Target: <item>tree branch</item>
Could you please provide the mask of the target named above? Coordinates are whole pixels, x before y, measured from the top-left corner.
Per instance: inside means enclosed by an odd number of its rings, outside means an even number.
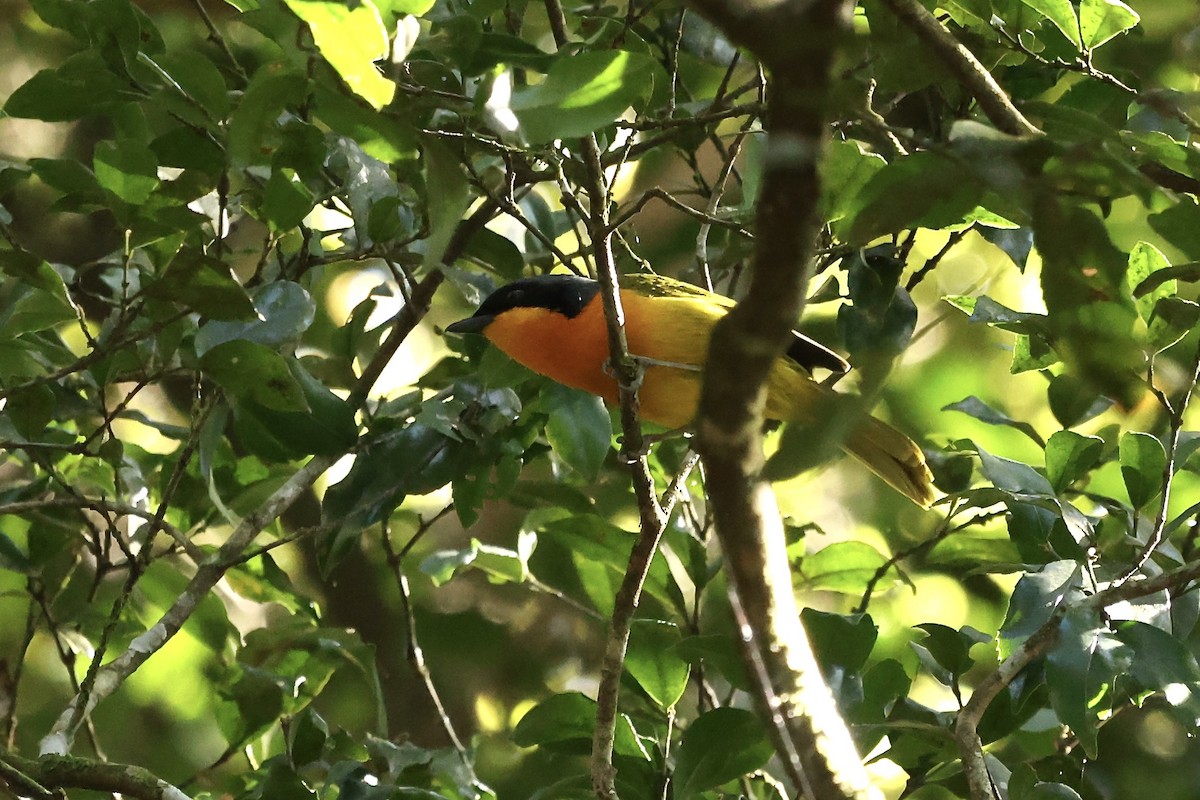
[[[1119,579],[1101,591],[1072,603],[1062,603],[1054,611],[1049,619],[974,689],[970,699],[959,712],[954,726],[954,737],[959,748],[972,800],[994,800],[999,797],[986,765],[977,728],[991,702],[1028,666],[1051,651],[1058,644],[1061,621],[1074,610],[1099,611],[1121,602],[1167,590],[1179,590],[1200,578],[1200,560],[1172,570],[1146,579]]]
[[[969,49],[956,39],[919,0],[883,0],[893,14],[913,32],[943,63],[967,91],[973,96],[988,119],[1002,132],[1012,135],[1041,135],[1041,131],[1022,114],[984,66]]]
[[[746,299],[717,325],[711,342],[697,431],[717,533],[726,557],[735,611],[740,612],[743,646],[778,752],[792,781],[810,798],[881,798],[873,788],[819,669],[799,619],[779,512],[770,485],[760,476],[764,462],[760,432],[768,376],[803,305],[818,228],[819,159],[826,140],[831,63],[847,27],[849,4],[840,0],[818,0],[747,4],[714,0],[695,0],[694,5],[734,40],[749,48],[770,71],[765,164],[758,208],[753,278]]]
[[[50,799],[63,797],[62,789],[83,789],[110,793],[140,800],[190,800],[184,792],[140,766],[95,761],[67,756],[44,757],[38,760],[28,759],[0,749],[0,781],[22,796]]]

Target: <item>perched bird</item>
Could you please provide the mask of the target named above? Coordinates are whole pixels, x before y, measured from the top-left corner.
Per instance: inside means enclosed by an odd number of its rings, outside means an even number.
[[[447,327],[450,333],[481,333],[514,360],[562,384],[596,394],[612,405],[618,402],[618,383],[606,367],[609,357],[607,331],[598,282],[573,275],[554,274],[516,280],[488,295],[474,315]],[[697,412],[703,369],[713,326],[735,303],[728,298],[663,276],[640,274],[622,276],[621,293],[628,349],[644,369],[638,393],[642,418],[669,428],[682,428],[691,424]],[[850,365],[833,351],[796,331],[785,355],[777,360],[768,379],[766,418],[815,426],[841,395],[811,379],[810,371],[818,367],[844,374]],[[934,501],[931,475],[920,448],[905,435],[876,418],[863,414],[847,431],[839,445],[893,487],[924,508]]]

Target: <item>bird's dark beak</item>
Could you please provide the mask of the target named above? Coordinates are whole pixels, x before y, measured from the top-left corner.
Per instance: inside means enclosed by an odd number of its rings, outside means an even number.
[[[475,333],[481,333],[495,318],[491,315],[476,315],[456,322],[446,327],[445,331],[448,333],[460,334]]]

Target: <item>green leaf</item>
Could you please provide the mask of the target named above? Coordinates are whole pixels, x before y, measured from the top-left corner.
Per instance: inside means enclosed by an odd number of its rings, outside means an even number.
[[[1085,381],[1068,372],[1053,378],[1047,390],[1048,401],[1052,412],[1061,425],[1066,428],[1081,424],[1099,415],[1113,405],[1112,400],[1099,394]]]
[[[595,724],[596,702],[581,694],[572,692],[554,695],[540,703],[524,715],[514,728],[512,738],[513,742],[521,747],[571,745],[567,751],[587,752],[590,748]],[[638,739],[632,723],[626,715],[621,714],[618,719],[614,751],[618,755],[647,760],[647,754]]]
[[[223,343],[206,352],[200,360],[201,366],[209,376],[236,397],[250,400],[266,408],[281,411],[310,411],[302,388],[293,375],[285,358],[261,344],[240,339]]]
[[[296,459],[306,455],[337,455],[351,449],[357,440],[358,430],[354,411],[346,401],[336,395],[311,375],[297,361],[289,360],[287,366],[302,391],[307,410],[283,410],[267,407],[251,398],[240,399],[234,406],[237,429],[245,444],[251,451],[269,461]]]
[[[1176,293],[1177,286],[1174,280],[1164,280],[1148,286],[1148,282],[1154,280],[1154,275],[1160,275],[1171,266],[1164,255],[1152,245],[1145,242],[1138,242],[1129,254],[1128,267],[1124,281],[1124,287],[1134,301],[1139,314],[1144,321],[1149,322],[1159,299],[1172,296]],[[1149,287],[1139,294],[1139,290],[1145,286]]]
[[[1082,575],[1079,563],[1063,560],[1046,564],[1036,571],[1029,572],[1022,576],[1012,594],[1004,622],[999,634],[1006,639],[1022,639],[1032,634],[1048,620],[1069,594],[1077,591],[1082,583]]]
[[[30,569],[31,565],[27,555],[13,541],[8,535],[0,531],[0,569],[3,569],[24,574]]]
[[[220,71],[209,58],[199,57],[193,52],[168,52],[154,59],[154,64],[166,74],[174,85],[168,88],[182,93],[205,109],[211,121],[222,121],[227,117],[232,107],[228,88]]]
[[[121,139],[114,142],[110,141],[101,142],[94,148],[93,169],[100,185],[128,204],[137,205],[144,203],[158,186],[157,161],[154,154],[146,144],[128,139]]]
[[[757,716],[750,711],[729,707],[712,709],[696,718],[684,733],[678,750],[674,778],[676,796],[681,800],[696,798],[706,791],[721,786],[763,766],[772,755],[773,749]]]
[[[840,237],[850,244],[864,245],[883,235],[914,228],[940,229],[959,223],[979,205],[983,192],[981,184],[962,160],[942,154],[924,151],[892,161],[872,176],[853,200],[846,202],[846,219],[837,227]]]
[[[636,619],[632,621],[625,668],[651,698],[660,708],[669,709],[679,700],[686,688],[690,672],[688,663],[678,653],[676,648],[682,639],[678,626],[672,623],[658,620]]]
[[[394,16],[407,14],[419,17],[424,16],[434,5],[434,0],[381,0],[378,4],[381,11],[389,13]]]
[[[316,309],[313,299],[303,287],[291,281],[277,280],[256,288],[251,295],[251,313],[236,318],[227,316],[203,324],[196,335],[195,346],[197,355],[201,356],[222,343],[237,340],[252,341],[275,350],[297,342],[313,323]]]
[[[145,288],[149,296],[167,299],[215,320],[246,320],[255,318],[255,307],[249,295],[233,274],[229,266],[221,261],[192,248],[185,248],[171,261],[161,275]],[[198,355],[203,355],[203,350],[198,349]]]
[[[1073,731],[1090,757],[1096,758],[1098,715],[1092,704],[1095,699],[1089,690],[1099,675],[1089,673],[1097,666],[1095,658],[1100,641],[1101,625],[1094,611],[1083,609],[1068,614],[1061,623],[1059,643],[1048,655],[1046,661],[1046,681],[1050,691],[1051,704],[1059,719]]]
[[[978,447],[982,473],[996,488],[1022,495],[1054,496],[1054,491],[1049,481],[1030,466],[1021,462],[993,455]]]
[[[425,262],[427,267],[434,268],[441,265],[448,245],[471,202],[471,196],[467,179],[459,159],[447,146],[432,138],[426,138],[422,144],[423,159],[426,171],[427,212],[430,235],[426,241]]]
[[[615,121],[625,110],[646,98],[652,89],[655,63],[648,55],[619,50],[597,50],[561,57],[553,64],[543,82],[535,86],[522,88],[513,92],[511,108],[519,123],[519,129],[531,144],[543,144],[553,140],[584,136]]]
[[[1053,782],[1037,781],[1028,793],[1022,796],[1020,800],[1082,800],[1081,796],[1073,789],[1061,783]]]
[[[859,192],[875,174],[886,167],[887,162],[878,154],[866,152],[861,144],[852,140],[840,140],[830,143],[825,155],[825,162],[822,172],[822,203],[825,219],[831,222],[841,219],[854,208],[853,202]]]
[[[1185,195],[1162,211],[1148,217],[1147,221],[1152,229],[1161,236],[1170,244],[1182,251],[1189,261],[1200,261],[1200,206],[1195,198]]]
[[[847,673],[858,673],[862,671],[879,636],[879,629],[868,614],[842,615],[805,607],[801,613],[802,622],[812,644],[815,656],[826,673],[838,668]]]
[[[1095,466],[1101,455],[1104,443],[1102,439],[1092,436],[1085,436],[1066,429],[1053,434],[1046,445],[1045,458],[1047,477],[1056,492],[1061,492]]]
[[[357,454],[353,465],[344,479],[327,490],[323,499],[322,518],[326,523],[335,523],[330,531],[318,541],[319,559],[326,574],[346,553],[364,527],[386,518],[407,495],[425,494],[444,486],[460,474],[462,465],[468,454],[468,444],[427,425],[413,422],[402,429],[378,438]]]
[[[1052,22],[1077,48],[1081,46],[1079,26],[1079,21],[1070,0],[1022,0],[1023,3],[1041,14]]]
[[[1012,419],[1005,414],[993,408],[978,398],[972,395],[960,401],[944,406],[941,411],[958,411],[988,424],[1010,427],[1022,432],[1040,446],[1044,447],[1045,443],[1035,429],[1029,423]]]
[[[731,636],[713,635],[687,636],[676,647],[676,652],[694,666],[706,669],[715,668],[733,687],[748,691],[750,686],[742,656],[738,651],[737,644]],[[804,609],[806,613],[811,609]]]
[[[936,623],[925,623],[915,626],[926,634],[925,639],[910,644],[927,670],[944,685],[953,686],[956,679],[970,669],[976,663],[969,653],[971,646],[988,640],[972,629],[966,628],[961,631]]]
[[[274,231],[288,230],[299,225],[313,208],[317,200],[305,184],[297,178],[294,170],[284,168],[273,170],[267,183],[263,197],[263,213]]]
[[[1013,356],[1009,372],[1014,375],[1033,370],[1041,370],[1060,362],[1060,358],[1045,338],[1039,335],[1018,334],[1013,344]]]
[[[1165,449],[1157,438],[1147,433],[1132,431],[1125,434],[1121,437],[1119,445],[1119,456],[1122,476],[1132,505],[1139,510],[1161,493],[1167,461]]]
[[[537,533],[525,531],[518,535],[518,546],[515,550],[484,544],[473,538],[469,548],[457,550],[440,550],[433,553],[421,562],[420,570],[429,576],[435,585],[439,586],[449,581],[453,576],[468,566],[482,571],[491,583],[522,583],[529,579],[529,559],[537,545]]]
[[[276,68],[261,68],[252,78],[230,118],[228,129],[228,155],[231,167],[242,168],[247,165],[268,163],[281,140],[279,119],[285,108],[297,106],[304,100],[309,90],[308,82],[302,73],[280,71]]]
[[[1148,322],[1147,343],[1155,352],[1163,351],[1180,341],[1192,331],[1200,320],[1200,304],[1178,297],[1162,297],[1155,303],[1153,311]]]
[[[549,384],[543,397],[550,410],[545,429],[547,439],[557,455],[569,466],[591,482],[596,480],[610,447],[612,432],[612,422],[602,400],[593,395],[556,384]]]
[[[1166,267],[1151,274],[1133,288],[1132,293],[1135,298],[1140,298],[1156,290],[1165,283],[1171,284],[1169,293],[1173,295],[1176,288],[1175,281],[1195,282],[1200,281],[1200,262],[1189,262],[1189,263]]]
[[[0,282],[0,297],[4,298],[0,306],[0,342],[14,339],[24,334],[46,330],[76,318],[76,311],[70,300],[62,277],[46,262],[32,255],[17,251],[0,250],[0,268],[20,279]]]
[[[879,569],[886,563],[887,559],[871,545],[861,541],[845,541],[832,544],[813,554],[805,556],[800,564],[799,577],[806,589],[812,591],[832,591],[858,596]]]
[[[69,58],[56,68],[41,70],[14,91],[5,102],[4,112],[14,117],[54,122],[72,121],[94,115],[107,115],[141,97],[128,84],[110,71],[101,54],[96,50],[87,50]]]
[[[288,751],[293,764],[302,766],[318,760],[329,737],[329,728],[324,719],[313,708],[308,708],[293,722],[288,731]]]
[[[1140,17],[1133,9],[1119,0],[1081,0],[1079,7],[1079,21],[1082,48],[1089,51],[1094,49],[1138,24]]]
[[[392,101],[396,88],[393,82],[384,77],[374,63],[387,57],[389,51],[388,34],[379,11],[372,0],[361,0],[353,5],[327,0],[285,0],[288,7],[309,26],[317,48],[350,89],[378,110]]]

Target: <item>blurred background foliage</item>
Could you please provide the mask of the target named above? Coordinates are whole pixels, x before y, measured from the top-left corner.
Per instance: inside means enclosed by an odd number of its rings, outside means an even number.
[[[623,270],[652,269],[738,295],[763,152],[761,71],[699,16],[673,3],[581,4],[562,8],[568,47],[558,47],[544,4],[519,1],[1,0],[0,14],[0,631],[0,720],[10,791],[17,757],[35,758],[70,698],[174,605],[187,605],[188,623],[82,720],[74,755],[138,765],[196,797],[584,797],[597,667],[637,514],[608,413],[596,401],[548,384],[477,341],[443,340],[440,327],[469,313],[490,288],[536,270],[589,268],[578,137],[598,130],[615,204]],[[860,377],[843,383],[926,448],[947,501],[924,513],[859,469],[838,462],[778,482],[809,633],[874,775],[890,797],[967,796],[951,721],[969,691],[1057,609],[1132,573],[1153,576],[1197,559],[1197,413],[1185,409],[1197,366],[1200,157],[1194,146],[1200,20],[1189,0],[961,0],[926,4],[981,60],[1046,136],[1010,138],[989,127],[958,80],[879,0],[863,0],[839,60],[820,253],[803,329],[849,355]],[[1060,646],[1000,694],[979,729],[1008,797],[1194,798],[1197,782],[1197,594],[1186,581],[1103,615],[1067,614]],[[645,590],[623,684],[617,765],[624,797],[780,796],[737,653],[699,475],[691,474]],[[333,465],[237,553],[217,549],[311,458]],[[679,473],[688,445],[676,437],[650,453],[660,492]],[[766,433],[781,475],[803,458],[803,436]],[[185,588],[201,562],[218,563],[223,580],[190,602]]]

